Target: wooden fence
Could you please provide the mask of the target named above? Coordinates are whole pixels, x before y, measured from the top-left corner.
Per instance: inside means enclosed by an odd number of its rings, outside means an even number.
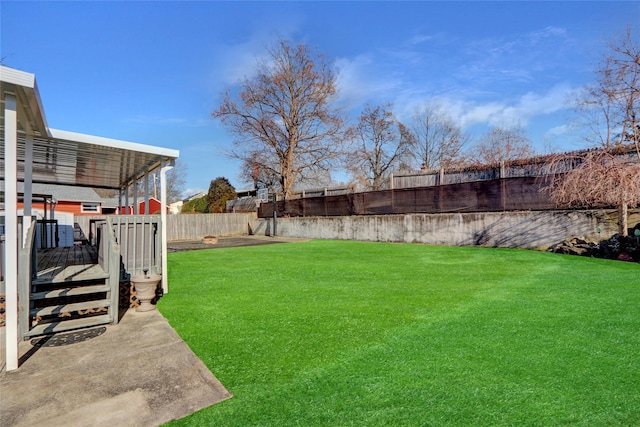
[[[183,214],[167,215],[166,227],[167,229],[167,240],[198,240],[207,235],[214,235],[218,237],[242,235],[248,233],[251,222],[256,219],[256,212],[252,213],[212,214]],[[100,220],[105,220],[105,216],[98,217],[80,216],[76,216],[75,221],[88,237],[90,241],[95,238],[90,223]]]
[[[549,163],[552,156],[548,155],[525,159],[502,162],[498,164],[470,168],[454,169],[427,170],[392,174],[389,184],[390,189],[410,188],[454,184],[477,181],[509,178],[542,177],[551,174],[563,173],[573,169],[582,163],[582,156],[587,154],[589,150],[566,153],[566,158],[560,163],[556,163],[553,172]],[[634,145],[629,145],[612,154],[622,161],[631,162],[638,162],[638,157]]]
[[[202,238],[207,235],[213,235],[219,237],[249,234],[250,223],[256,219],[256,213],[237,213],[229,214],[223,213],[221,214],[179,214],[167,216],[167,240],[197,240]]]
[[[469,182],[456,184],[366,192],[324,197],[304,198],[277,202],[277,216],[335,216],[425,213],[482,212],[521,210],[546,210],[555,209],[547,194],[540,191],[543,181],[537,177],[523,177]],[[261,218],[271,217],[273,213],[273,202],[261,204],[258,214]]]

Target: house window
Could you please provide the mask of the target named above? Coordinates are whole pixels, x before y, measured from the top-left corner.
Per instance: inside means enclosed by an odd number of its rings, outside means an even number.
[[[100,204],[98,203],[82,203],[81,206],[81,212],[84,213],[100,213]]]

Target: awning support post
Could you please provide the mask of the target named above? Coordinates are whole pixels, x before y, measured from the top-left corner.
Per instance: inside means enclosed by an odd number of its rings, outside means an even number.
[[[6,295],[5,308],[6,370],[10,371],[18,369],[19,356],[18,349],[18,242],[17,215],[17,118],[16,97],[11,94],[5,94],[5,127],[4,131],[5,151],[4,175],[5,213],[5,249],[5,264],[6,268],[5,279],[5,291]]]
[[[167,172],[173,168],[175,164],[174,159],[169,162],[163,161],[160,172],[160,183],[161,195],[160,199],[161,203],[161,239],[162,255],[161,253],[162,261],[162,286],[164,294],[168,292],[168,272],[166,259],[167,255],[167,232],[166,228],[167,212],[167,190],[166,185],[167,181],[166,176]]]

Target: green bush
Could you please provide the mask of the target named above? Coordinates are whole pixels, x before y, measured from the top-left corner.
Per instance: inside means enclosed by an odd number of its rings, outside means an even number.
[[[183,213],[207,213],[209,212],[208,208],[207,197],[206,195],[199,198],[193,199],[184,204],[181,211]]]
[[[226,202],[230,200],[235,200],[237,196],[235,189],[225,177],[219,177],[211,181],[207,196],[208,212],[215,213],[224,213],[226,210]]]

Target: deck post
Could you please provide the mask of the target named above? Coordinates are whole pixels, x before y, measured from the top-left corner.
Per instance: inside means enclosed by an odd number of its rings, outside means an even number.
[[[108,264],[110,293],[109,292],[110,302],[109,310],[110,314],[110,319],[112,324],[117,324],[119,319],[119,308],[120,264],[120,245],[114,241],[112,227],[108,225],[105,228],[106,233],[110,234],[109,240],[110,244],[107,248],[109,252]]]
[[[136,177],[136,180],[132,183],[133,191],[133,209],[132,213],[133,215],[137,215],[139,214],[138,193],[138,180]]]
[[[149,203],[149,177],[148,172],[145,172],[144,179],[144,209],[142,213],[144,215],[148,215],[152,213],[150,210]]]
[[[5,211],[5,265],[6,269],[5,276],[5,307],[6,371],[17,370],[19,361],[18,344],[18,247],[17,222],[17,108],[15,95],[7,93],[4,100],[5,104],[4,138],[5,148],[4,179]]]
[[[130,191],[130,187],[128,184],[127,187],[125,189],[125,210],[124,214],[127,215],[128,215],[132,212],[129,211],[130,207],[129,195]]]
[[[27,121],[26,120],[25,129],[27,133],[25,137],[24,173],[23,205],[23,214],[25,218],[31,219],[32,211],[32,182],[33,160],[33,138],[32,133]],[[27,246],[27,238],[28,228],[23,226],[23,246]]]
[[[168,293],[168,272],[166,259],[167,255],[167,232],[166,228],[167,210],[167,200],[166,177],[166,173],[173,168],[176,162],[172,160],[169,164],[163,160],[160,172],[161,202],[161,255],[162,277],[162,288],[164,293]]]

